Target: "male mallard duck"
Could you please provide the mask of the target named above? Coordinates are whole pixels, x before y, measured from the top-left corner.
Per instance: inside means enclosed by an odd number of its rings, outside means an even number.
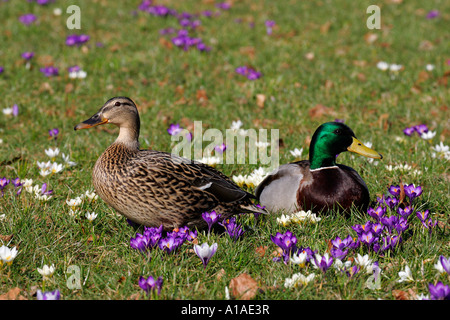
[[[76,126],[75,130],[90,128],[99,125],[109,123],[117,125],[120,129],[118,138],[103,153],[97,160],[93,170],[93,184],[98,195],[108,204],[130,220],[143,225],[157,227],[163,225],[166,230],[183,226],[203,228],[207,225],[201,213],[214,210],[225,219],[235,213],[248,212],[256,212],[261,213],[262,209],[254,206],[250,200],[254,196],[242,190],[229,178],[217,170],[204,164],[185,159],[169,153],[151,150],[139,150],[139,141],[140,119],[135,103],[127,97],[116,97],[109,100],[92,117]]]
[[[382,155],[364,145],[356,138],[354,133],[347,125],[337,122],[323,123],[315,132],[310,143],[309,159],[282,165],[266,177],[257,187],[255,193],[261,204],[271,211],[277,211],[294,212],[300,209],[306,210],[313,209],[318,212],[335,208],[339,210],[345,210],[354,205],[365,210],[369,203],[370,198],[368,189],[365,183],[358,173],[353,168],[340,164],[336,164],[337,155],[345,151],[351,151],[367,157],[382,159]]]

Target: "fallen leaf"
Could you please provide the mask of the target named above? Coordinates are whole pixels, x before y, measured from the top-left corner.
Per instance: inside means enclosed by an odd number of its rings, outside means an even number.
[[[171,42],[164,38],[160,38],[159,41],[160,44],[164,47],[168,49],[172,49],[173,45],[172,42]]]
[[[263,108],[265,103],[266,97],[264,94],[257,94],[256,97],[256,103],[258,107]]]
[[[224,269],[223,268],[219,270],[216,274],[216,279],[220,281],[226,273]]]
[[[404,291],[400,290],[392,290],[392,294],[396,301],[397,300],[410,300],[410,294]]]
[[[233,279],[230,282],[229,288],[231,289],[232,294],[236,299],[245,300],[249,300],[253,299],[256,295],[258,290],[258,286],[256,281],[252,277],[245,273],[244,273]]]
[[[265,254],[267,249],[268,249],[268,246],[260,246],[256,248],[255,251],[258,255],[258,256],[263,257],[264,257]]]
[[[16,287],[14,287],[7,292],[1,295],[0,296],[0,300],[18,300],[16,299],[22,300],[26,300],[26,298],[21,295],[20,294],[20,288]]]
[[[378,35],[374,33],[368,32],[370,33],[367,33],[364,37],[364,38],[366,42],[366,43],[371,44],[377,40],[378,39]]]
[[[13,234],[9,235],[0,235],[0,239],[4,242],[8,242],[12,239],[13,235]]]
[[[321,24],[320,31],[323,35],[324,34],[328,33],[329,30],[331,25],[331,21],[327,21],[327,22],[322,25]]]
[[[206,95],[206,90],[202,89],[198,89],[196,93],[196,97],[197,101],[201,104],[205,104],[208,100],[207,93]]]
[[[321,104],[318,104],[312,108],[308,111],[310,117],[313,118],[319,118],[325,115],[335,115],[335,113],[332,109]]]
[[[309,52],[305,54],[305,58],[310,61],[314,59],[315,57],[315,56],[313,52]]]

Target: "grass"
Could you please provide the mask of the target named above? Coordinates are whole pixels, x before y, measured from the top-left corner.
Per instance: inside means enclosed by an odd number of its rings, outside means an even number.
[[[1,204],[0,234],[3,244],[20,252],[12,264],[0,269],[0,295],[17,286],[23,298],[34,299],[36,290],[60,290],[63,299],[148,299],[138,285],[139,276],[162,276],[165,282],[159,299],[223,299],[231,280],[243,273],[249,274],[261,288],[254,299],[396,299],[400,290],[411,295],[428,294],[428,283],[450,283],[447,274],[438,275],[433,266],[441,254],[447,257],[450,247],[449,224],[449,182],[448,161],[431,157],[431,147],[441,141],[448,144],[448,20],[449,5],[443,1],[380,1],[382,30],[368,30],[366,24],[368,2],[332,1],[305,2],[255,1],[235,2],[231,9],[211,18],[201,17],[202,25],[196,32],[212,51],[182,50],[170,44],[170,36],[159,35],[159,29],[179,26],[175,17],[155,17],[137,10],[139,0],[132,6],[117,2],[80,1],[82,30],[66,29],[65,5],[57,2],[42,6],[24,1],[0,3],[0,18],[2,22],[0,64],[5,70],[0,76],[1,108],[19,105],[19,116],[0,115],[0,177],[33,179],[35,184],[47,183],[54,192],[51,200],[42,203],[25,191],[17,197],[11,185],[7,186]],[[424,192],[415,203],[418,210],[428,209],[439,223],[430,235],[416,218],[399,249],[383,257],[363,249],[350,255],[368,253],[372,261],[378,261],[382,270],[381,289],[371,291],[364,286],[369,275],[361,271],[352,278],[330,269],[324,276],[310,265],[303,269],[271,261],[276,247],[269,236],[288,229],[276,223],[276,215],[262,217],[256,225],[252,216],[242,216],[239,221],[249,229],[239,241],[233,243],[225,233],[199,234],[199,242],[218,243],[219,249],[205,270],[187,243],[174,255],[155,250],[148,256],[130,248],[129,241],[140,229],[135,230],[102,201],[82,204],[80,217],[71,217],[66,201],[93,189],[91,171],[96,159],[115,138],[117,130],[108,126],[75,133],[72,127],[93,114],[109,97],[128,95],[137,103],[141,118],[141,143],[143,148],[171,151],[171,140],[165,129],[173,122],[190,128],[194,121],[202,121],[204,128],[216,128],[224,132],[234,120],[240,119],[246,128],[278,129],[283,143],[280,150],[280,163],[295,161],[288,151],[302,147],[306,158],[309,138],[321,123],[339,118],[345,120],[363,142],[371,141],[374,148],[386,157],[376,165],[361,157],[348,154],[340,155],[340,162],[356,168],[367,183],[373,200],[385,193],[389,185],[407,182],[423,186]],[[354,212],[347,220],[330,211],[318,224],[288,227],[298,237],[298,244],[325,253],[330,239],[355,234],[350,226],[368,221],[366,213]],[[56,146],[78,164],[52,176],[40,177],[36,161],[49,161],[44,150]],[[199,13],[204,10],[217,11],[212,1],[160,1],[179,12]],[[317,274],[316,279],[304,288],[284,289],[284,280],[297,272]],[[437,133],[430,144],[416,136],[404,137],[403,128],[421,123]],[[248,174],[259,165],[224,165],[216,166],[227,175]],[[71,33],[86,33],[92,38],[81,47],[66,47],[64,38]],[[233,72],[240,65],[251,65],[264,75],[252,82]],[[71,264],[80,267],[82,289],[71,289],[66,286]],[[377,61],[401,64],[405,67],[396,75],[376,68]],[[51,280],[44,282],[37,270],[45,264],[55,264],[56,270]],[[88,73],[85,79],[68,79],[67,67],[78,65]],[[46,78],[38,70],[51,63],[60,69],[60,76]],[[398,273],[409,265],[415,281],[398,283]],[[24,13],[35,13],[38,22],[26,27],[17,20]],[[388,171],[384,165],[406,164],[420,171]],[[35,55],[28,70],[20,54],[32,50]],[[267,35],[264,24],[269,19],[277,22],[273,35]],[[425,16],[432,8],[440,11],[439,18],[427,20]],[[99,213],[91,224],[83,217],[86,211]],[[47,131],[53,128],[61,130],[57,140],[50,139]],[[266,100],[263,107],[256,104],[256,94],[265,94]],[[367,34],[378,37],[373,43],[366,42]],[[425,64],[434,64],[435,70],[425,71]],[[206,95],[206,101],[198,101],[199,91]],[[62,8],[62,15],[54,16],[53,9]]]

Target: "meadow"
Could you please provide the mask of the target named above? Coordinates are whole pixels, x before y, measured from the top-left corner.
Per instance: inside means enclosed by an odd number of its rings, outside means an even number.
[[[448,79],[450,75],[449,34],[450,2],[389,0],[365,1],[211,1],[76,1],[81,13],[80,29],[68,29],[69,1],[9,1],[0,2],[0,96],[0,248],[0,299],[35,299],[56,295],[63,300],[183,300],[187,299],[322,300],[401,300],[450,298],[449,135],[450,122]],[[91,175],[95,161],[119,133],[112,125],[74,132],[74,126],[93,115],[109,98],[124,95],[134,100],[141,116],[140,147],[170,152],[174,145],[170,129],[175,124],[192,132],[195,121],[201,121],[204,129],[279,129],[279,164],[307,158],[311,136],[321,123],[338,119],[351,127],[359,139],[384,155],[383,160],[372,160],[347,152],[338,156],[338,162],[355,168],[365,180],[371,195],[371,212],[354,211],[346,219],[334,211],[315,215],[318,219],[281,220],[281,213],[256,216],[249,214],[235,217],[244,232],[234,238],[217,223],[211,232],[200,230],[173,250],[132,248],[130,241],[146,231],[143,226],[132,225],[95,195]],[[255,190],[254,177],[267,169],[261,164],[218,163],[213,165],[229,177],[244,177],[238,184],[251,193]],[[205,267],[195,252],[194,245],[217,243],[217,250]],[[380,7],[381,29],[368,29],[368,5]],[[296,247],[282,248],[273,241],[276,236],[291,236]],[[384,231],[369,239],[360,227],[370,228],[377,223]],[[141,280],[150,277],[163,281],[157,290],[152,282],[146,287]],[[419,195],[408,193],[411,185],[417,188]],[[383,221],[373,211],[384,211]]]

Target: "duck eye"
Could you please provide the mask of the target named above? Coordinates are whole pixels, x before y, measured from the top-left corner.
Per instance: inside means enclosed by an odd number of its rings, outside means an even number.
[[[121,104],[118,100],[116,103],[115,101],[115,106],[120,106]]]
[[[342,134],[342,130],[341,129],[338,129],[334,130],[334,133],[337,135],[341,135]]]

